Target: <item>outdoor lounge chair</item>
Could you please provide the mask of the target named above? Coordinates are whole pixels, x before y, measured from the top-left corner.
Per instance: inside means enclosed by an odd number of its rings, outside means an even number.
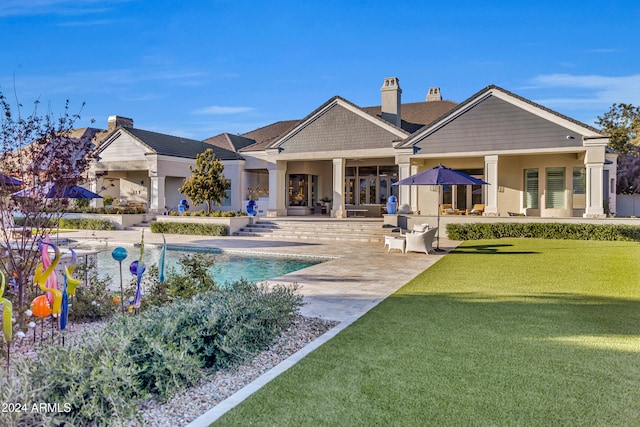
[[[485,207],[485,204],[474,204],[472,208],[473,209],[467,209],[466,215],[482,215],[484,211]]]
[[[434,251],[432,245],[436,235],[438,229],[439,228],[435,227],[423,232],[418,232],[410,233],[406,234],[406,240],[405,253],[410,251],[415,252],[423,252],[427,254]]]

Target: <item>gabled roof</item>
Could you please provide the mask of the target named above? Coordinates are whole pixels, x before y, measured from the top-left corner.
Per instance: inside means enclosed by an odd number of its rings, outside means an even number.
[[[281,121],[241,135],[245,137],[255,139],[257,143],[238,150],[242,152],[264,150],[294,128],[311,119],[329,105],[338,101],[349,107],[367,114],[373,117],[385,126],[390,126],[402,131],[406,135],[414,133],[455,107],[456,103],[452,101],[442,101],[420,102],[402,104],[401,109],[402,123],[400,128],[381,118],[381,106],[360,107],[346,99],[336,95],[301,120]]]
[[[608,137],[609,135],[602,131],[594,127],[562,114],[556,111],[552,110],[533,101],[527,99],[512,92],[495,85],[490,85],[484,89],[480,91],[475,95],[471,97],[467,100],[460,104],[461,105],[465,103],[473,98],[478,95],[488,90],[495,89],[500,91],[519,100],[529,104],[539,109],[552,114],[562,119],[573,123],[590,130],[595,133],[601,135],[599,136]]]
[[[358,106],[347,100],[339,96],[334,96],[297,123],[288,131],[274,139],[272,143],[268,144],[265,148],[275,148],[280,146],[292,138],[324,115],[332,110],[336,106],[342,107],[345,111],[349,111],[370,123],[375,123],[378,127],[395,135],[397,139],[408,137],[408,132],[381,118],[368,113]],[[391,146],[391,140],[388,145]]]
[[[391,126],[402,130],[406,134],[413,134],[454,108],[457,104],[452,101],[439,101],[406,103],[401,106],[402,124],[399,128],[381,118],[381,106],[360,107],[341,97],[335,96],[301,120],[288,120],[276,122],[240,135],[224,133],[205,139],[206,143],[237,152],[252,152],[264,150],[281,137],[292,130],[297,126],[312,117],[329,104],[338,100],[375,118],[386,126]]]
[[[452,101],[445,100],[439,101],[420,102],[401,104],[402,129],[410,134],[414,133],[455,108],[457,104]],[[381,106],[362,107],[362,110],[374,116],[381,118]]]
[[[495,85],[489,85],[459,104],[454,108],[437,118],[428,125],[419,130],[400,143],[396,145],[397,148],[410,147],[422,140],[427,136],[489,97],[494,96],[501,98],[528,110],[539,116],[544,117],[557,123],[572,127],[574,131],[582,134],[586,137],[608,137],[607,134],[591,126],[571,118],[534,102]]]
[[[160,155],[195,159],[197,155],[203,152],[208,148],[212,148],[216,157],[221,160],[234,160],[242,158],[235,152],[200,141],[139,129],[133,128],[118,127],[105,142],[116,140],[121,131],[128,133],[141,143],[157,154]]]

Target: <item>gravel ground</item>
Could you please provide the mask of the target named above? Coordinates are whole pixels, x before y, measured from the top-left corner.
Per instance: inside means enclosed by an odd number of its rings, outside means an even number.
[[[198,385],[179,393],[163,405],[154,400],[145,401],[138,407],[146,424],[130,423],[131,427],[146,425],[157,427],[165,427],[184,426],[198,417],[275,366],[339,323],[320,319],[297,316],[292,326],[284,331],[272,345],[253,359],[249,364],[241,366],[236,369],[223,369],[203,378]]]
[[[184,426],[198,417],[278,364],[339,323],[316,318],[310,318],[298,315],[294,320],[292,326],[286,329],[273,344],[247,364],[234,369],[226,369],[215,372],[202,378],[197,386],[181,391],[166,403],[161,403],[153,399],[145,401],[138,406],[143,422],[129,422],[128,427],[150,426],[159,427],[171,427]],[[51,322],[46,322],[42,329],[42,322],[37,322],[36,326],[22,339],[15,340],[12,349],[12,357],[36,357],[37,349],[42,341],[46,345],[51,345]],[[101,328],[104,323],[70,323],[64,334],[67,341],[77,339],[84,330]],[[54,330],[54,341],[60,342],[60,332]],[[34,346],[34,337],[37,344]]]

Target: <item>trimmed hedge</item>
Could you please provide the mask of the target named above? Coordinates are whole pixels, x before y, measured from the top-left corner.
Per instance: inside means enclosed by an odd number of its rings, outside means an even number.
[[[54,218],[48,219],[44,218],[41,222],[42,222],[41,228],[45,228],[56,229],[57,227],[65,229],[75,229],[98,230],[116,230],[116,227],[114,223],[110,221],[101,219],[85,218],[59,218],[57,225]],[[25,223],[25,217],[15,217],[15,224],[19,226],[30,225]]]
[[[152,233],[179,234],[195,235],[216,236],[225,236],[229,235],[229,227],[222,224],[205,224],[193,223],[171,222],[152,222],[150,226]]]
[[[112,222],[105,220],[98,219],[80,218],[60,218],[58,222],[60,228],[71,229],[101,230],[116,230],[116,226]]]
[[[453,240],[474,240],[508,238],[529,238],[552,239],[581,240],[633,241],[640,241],[640,226],[609,224],[563,223],[474,223],[470,224],[447,224],[448,237]]]
[[[177,211],[171,211],[168,216],[185,216],[208,217],[232,217],[247,216],[248,214],[244,212],[240,211],[230,211],[212,210],[210,213],[205,210],[201,210],[192,212],[186,211],[181,214]]]

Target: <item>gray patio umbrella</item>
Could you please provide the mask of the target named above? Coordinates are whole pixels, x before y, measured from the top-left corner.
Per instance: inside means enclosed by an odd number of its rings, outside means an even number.
[[[487,182],[480,180],[460,171],[449,168],[440,164],[439,165],[406,178],[395,183],[392,185],[437,185],[439,190],[439,195],[443,185],[489,185]],[[437,224],[438,229],[437,234],[437,246],[436,250],[439,250],[440,215],[440,209],[438,209]]]

